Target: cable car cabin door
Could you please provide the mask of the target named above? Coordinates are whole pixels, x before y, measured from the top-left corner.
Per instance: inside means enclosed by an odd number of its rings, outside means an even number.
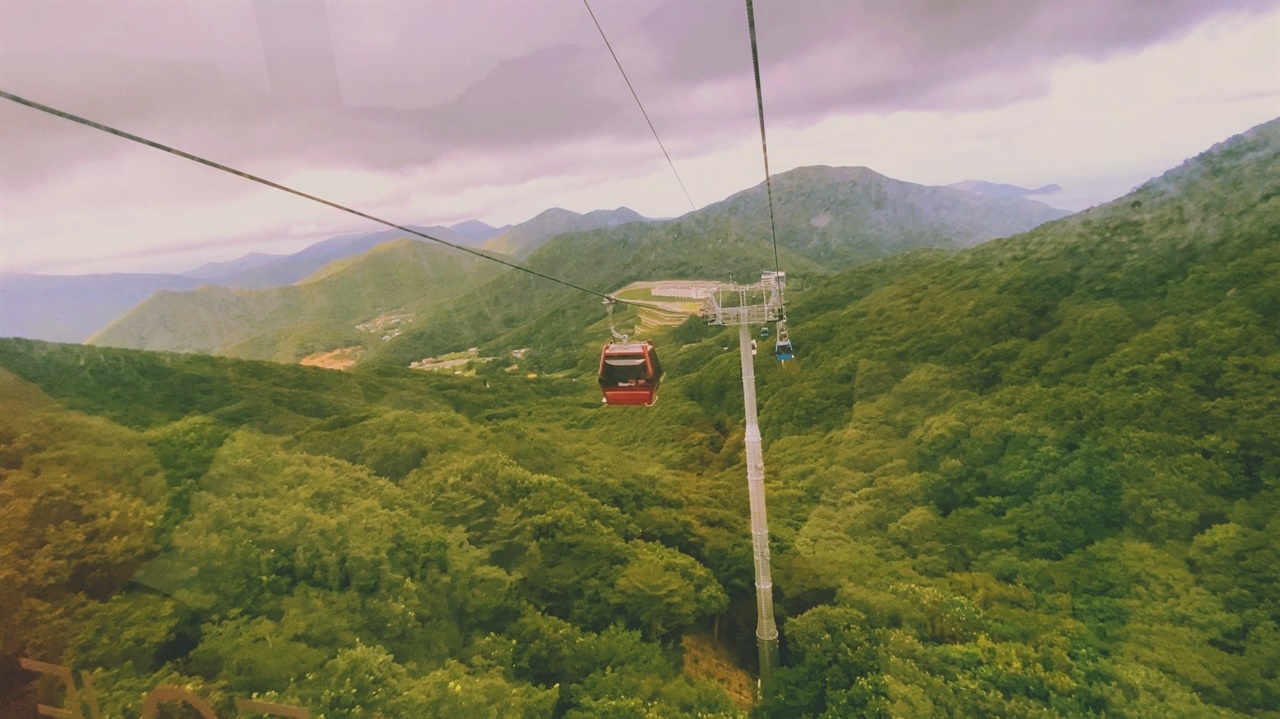
[[[603,346],[599,368],[599,382],[604,400],[608,405],[639,406],[650,406],[656,402],[658,388],[662,375],[656,352],[649,341],[641,343],[619,344],[611,343]]]

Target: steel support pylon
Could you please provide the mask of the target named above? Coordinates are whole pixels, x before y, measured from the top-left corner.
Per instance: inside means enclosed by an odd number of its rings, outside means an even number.
[[[752,538],[757,596],[758,621],[756,631],[759,655],[759,689],[762,694],[770,688],[778,663],[778,633],[774,619],[768,530],[764,481],[764,469],[761,436],[758,425],[753,356],[749,324],[745,322],[739,324],[739,333],[745,417],[745,444]]]

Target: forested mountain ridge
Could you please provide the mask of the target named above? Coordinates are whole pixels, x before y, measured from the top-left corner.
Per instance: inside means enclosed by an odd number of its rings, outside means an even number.
[[[472,242],[481,244],[486,241],[511,229],[513,225],[507,225],[500,227],[494,227],[477,220],[469,220],[450,226],[451,230],[466,238]]]
[[[743,485],[741,395],[733,333],[692,322],[656,336],[669,377],[654,408],[632,411],[600,406],[590,366],[597,338],[580,332],[566,342],[579,376],[530,380],[485,367],[476,378],[437,377],[372,364],[349,374],[213,357],[0,341],[0,601],[18,611],[0,613],[0,697],[29,679],[14,668],[17,655],[93,670],[105,717],[136,715],[142,694],[160,683],[184,686],[231,714],[233,699],[254,696],[330,716],[735,716],[719,687],[679,667],[688,641],[719,635],[749,669],[754,646],[752,562]],[[757,365],[783,670],[755,714],[770,717],[1272,717],[1280,703],[1280,424],[1280,192],[1276,192],[1280,121],[1228,141],[1116,202],[1014,237],[958,252],[912,251],[848,270],[794,296],[789,309],[799,361],[781,367],[762,351]],[[629,246],[657,263],[657,246],[639,237]],[[548,244],[595,241],[593,232]]]
[[[580,232],[638,222],[650,222],[647,218],[625,206],[612,210],[598,210],[582,214],[559,208],[548,209],[528,221],[508,228],[501,233],[485,241],[482,246],[488,250],[520,258],[525,258],[554,236],[571,232]]]
[[[206,285],[243,289],[261,289],[285,286],[298,282],[332,262],[368,251],[377,246],[404,236],[401,231],[384,231],[329,238],[290,255],[251,253],[230,261],[207,263],[193,270],[178,274],[118,273],[79,275],[46,275],[10,273],[0,275],[0,335],[60,342],[83,342],[162,289],[181,293]],[[487,237],[483,223],[459,225],[479,239],[473,241],[468,235],[442,227],[420,228],[455,244],[477,244]]]
[[[1233,138],[1107,206],[954,256],[905,255],[831,279],[793,304],[794,338],[805,360],[803,375],[775,374],[762,393],[761,419],[780,490],[780,524],[777,581],[797,617],[787,625],[794,659],[770,716],[816,716],[837,702],[901,715],[1076,716],[1275,716],[1280,702],[1280,605],[1275,600],[1280,573],[1280,336],[1280,120]],[[862,670],[838,659],[841,646],[861,651]]]
[[[895,180],[864,167],[808,166],[782,173],[772,178],[779,244],[829,268],[839,270],[902,251],[930,247],[955,249],[1022,232],[1071,213],[1018,197],[987,197],[949,187],[936,187]],[[767,199],[763,183],[705,208],[706,216],[725,215],[740,223],[737,230],[751,236],[769,235]]]
[[[416,325],[386,344],[374,343],[350,326],[371,317],[335,316],[323,307],[343,300],[317,297],[329,286],[266,289],[254,294],[209,287],[184,295],[165,293],[156,296],[96,335],[91,341],[132,348],[206,352],[249,358],[293,362],[311,352],[357,346],[372,350],[373,362],[405,364],[427,357],[485,344],[496,355],[509,348],[535,346],[534,369],[564,369],[572,336],[599,309],[563,294],[566,288],[523,277],[503,277],[484,287],[450,284],[459,294],[451,302],[416,301],[399,286],[386,290],[382,273],[367,272],[367,295],[383,294],[379,306],[413,305],[434,310],[417,314]],[[777,176],[779,242],[786,267],[801,276],[827,272],[917,247],[960,247],[1029,228],[1067,213],[1019,198],[991,199],[948,188],[928,187],[892,180],[864,168],[810,167]],[[514,252],[537,271],[606,293],[634,280],[744,277],[774,264],[761,186],[672,221],[651,222],[627,208],[580,214],[554,208],[487,241],[485,248]],[[573,321],[554,323],[567,331],[530,333],[530,327],[548,327],[538,318],[557,318],[572,312]],[[362,255],[342,259],[317,272],[331,272],[363,263]],[[438,283],[423,281],[424,292],[434,292]],[[300,306],[296,297],[311,297]]]
[[[411,320],[472,286],[500,273],[501,266],[451,250],[408,239],[382,244],[368,253],[334,262],[295,285],[261,290],[241,290],[209,285],[187,293],[157,293],[90,338],[89,343],[160,350],[213,353],[294,363],[311,352],[346,346],[370,346],[380,342],[385,333],[358,329],[356,325],[396,312]]]
[[[435,313],[428,321],[407,329],[402,336],[375,349],[368,361],[373,364],[403,366],[419,358],[476,346],[491,355],[501,355],[514,348],[533,347],[524,365],[537,372],[560,372],[577,366],[584,336],[598,345],[610,338],[608,324],[598,325],[607,316],[599,301],[564,285],[548,282],[524,273],[511,272],[469,292]],[[656,277],[666,279],[699,279],[759,276],[759,268],[773,265],[773,248],[764,238],[742,236],[728,231],[707,233],[708,224],[693,233],[682,220],[663,223],[633,223],[620,227],[559,235],[535,251],[524,263],[531,269],[602,293],[612,292],[632,282]],[[782,248],[781,261],[802,277],[826,273],[822,266]],[[631,324],[619,325],[629,331]]]
[[[240,289],[264,289],[297,283],[330,263],[366,252],[382,244],[405,236],[398,229],[330,237],[287,256],[254,252],[229,261],[206,263],[197,268],[175,275],[144,273],[122,273],[67,276],[14,273],[0,274],[0,336],[13,336],[52,341],[82,342],[161,289],[185,291],[207,284]],[[410,227],[455,245],[476,246],[509,231],[543,240],[546,228],[534,219],[520,225],[495,228],[473,219],[451,226]],[[597,211],[584,216],[590,218],[613,214],[608,211]],[[537,227],[525,229],[531,223]]]
[[[287,255],[264,255],[255,253],[227,262],[208,263],[183,274],[206,280],[211,284],[242,289],[262,289],[285,286],[297,283],[329,264],[370,251],[382,244],[406,237],[405,232],[392,229],[375,232],[336,236],[315,243],[298,252]],[[417,227],[410,228],[454,244],[465,246],[479,244],[467,235],[442,226]]]
[[[798,285],[805,279],[918,247],[957,248],[1028,229],[1069,213],[1019,198],[991,199],[948,188],[929,187],[893,180],[863,168],[807,167],[774,177],[780,261]],[[602,292],[610,292],[636,280],[748,278],[775,264],[763,184],[671,221],[640,223],[558,235],[537,248],[525,260],[533,269]],[[418,358],[481,344],[493,355],[515,347],[533,347],[532,367],[539,370],[562,370],[576,362],[575,342],[579,328],[599,317],[600,309],[563,287],[514,276],[473,291],[436,316],[429,329],[420,326],[376,351],[373,361],[403,365]]]

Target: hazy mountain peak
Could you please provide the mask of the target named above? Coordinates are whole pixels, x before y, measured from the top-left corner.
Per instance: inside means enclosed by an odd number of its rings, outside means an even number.
[[[575,212],[559,207],[552,207],[543,211],[525,223],[520,224],[541,220],[565,218],[568,217],[583,217],[580,213]],[[522,225],[516,225],[517,228]]]
[[[836,270],[905,250],[928,247],[957,248],[1023,232],[1045,222],[1071,214],[1035,201],[1017,197],[993,198],[942,187],[934,187],[893,179],[866,167],[803,166],[772,178],[778,244]],[[771,232],[763,182],[693,214],[724,215],[741,225],[733,231],[767,238]]]
[[[624,206],[611,210],[599,210],[591,211],[582,217],[604,220],[612,225],[623,224],[630,222],[645,221],[648,219],[631,209]]]
[[[1062,191],[1061,187],[1056,184],[1050,184],[1034,189],[1030,189],[1008,184],[990,182],[981,180],[968,179],[961,182],[953,183],[946,186],[987,197],[1024,197],[1053,194]]]
[[[773,183],[832,183],[856,181],[871,181],[892,179],[865,166],[840,166],[813,165],[799,167],[773,175],[771,179]],[[764,183],[749,188],[746,192],[764,191]]]
[[[311,283],[342,272],[352,267],[363,263],[376,256],[389,253],[403,253],[419,241],[410,237],[403,237],[383,242],[360,254],[337,259],[325,265],[306,277],[298,281],[295,285]]]
[[[392,229],[372,232],[352,233],[326,238],[290,255],[276,255],[252,253],[230,261],[208,263],[183,275],[227,286],[257,289],[290,285],[303,280],[333,261],[361,254],[384,242],[408,236],[401,230]],[[439,226],[423,227],[410,225],[411,229],[455,245],[477,246],[481,241],[447,227]]]
[[[200,279],[215,280],[241,272],[245,272],[271,264],[282,259],[285,255],[252,252],[236,259],[220,262],[216,261],[208,262],[193,270],[181,273],[185,276]]]
[[[634,222],[647,222],[647,218],[626,207],[620,207],[614,210],[595,210],[584,215],[561,208],[547,209],[528,221],[514,226],[483,244],[485,249],[525,258],[534,250],[556,235],[617,226]]]
[[[482,243],[510,229],[511,225],[496,228],[481,221],[472,219],[461,222],[447,228],[477,244]]]

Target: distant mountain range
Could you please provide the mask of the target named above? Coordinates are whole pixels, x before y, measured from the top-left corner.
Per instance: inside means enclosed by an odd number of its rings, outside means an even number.
[[[649,222],[647,218],[626,207],[621,207],[614,210],[596,210],[583,215],[559,208],[546,210],[527,222],[509,228],[484,243],[483,248],[520,258],[527,257],[535,250],[554,236],[570,232],[578,232],[617,226],[634,222]]]
[[[407,323],[474,285],[486,281],[505,269],[499,265],[447,248],[404,238],[382,244],[363,254],[331,263],[310,277],[294,285],[256,290],[207,285],[189,292],[157,292],[88,340],[95,344],[213,354],[291,362],[311,353],[336,347],[371,345],[399,332],[401,322]]]
[[[993,183],[985,181],[971,179],[949,185],[949,187],[989,197],[1028,197],[1054,194],[1059,192],[1063,189],[1055,183],[1034,189],[1029,189],[1007,184]]]
[[[230,261],[207,263],[193,270],[176,274],[121,273],[68,276],[11,273],[0,275],[0,337],[12,336],[61,342],[83,342],[134,306],[161,290],[182,291],[209,284],[226,287],[260,289],[294,284],[334,261],[365,252],[381,244],[403,236],[402,232],[390,230],[381,232],[340,236],[321,241],[291,255],[252,253]],[[482,222],[471,220],[449,227],[412,227],[457,245],[477,246],[512,227],[493,228]]]
[[[1017,233],[1069,214],[1034,201],[1018,198],[988,198],[950,188],[930,187],[894,180],[864,168],[805,167],[773,177],[779,264],[797,280],[827,274],[903,251],[920,248],[954,249]],[[631,223],[616,227],[557,235],[525,258],[530,268],[606,293],[635,280],[750,278],[775,264],[765,187],[763,183],[720,202],[667,222]],[[368,361],[393,365],[467,346],[483,346],[491,353],[517,347],[536,346],[544,369],[561,369],[574,363],[579,328],[597,320],[602,310],[571,290],[536,279],[504,276],[459,298],[428,323],[410,328],[399,338],[375,349]]]
[[[206,264],[182,275],[229,287],[248,288],[278,287],[298,282],[333,261],[361,254],[383,243],[406,236],[404,232],[392,229],[368,234],[354,234],[335,237],[319,242],[291,255],[270,255],[255,253],[227,262]],[[582,214],[558,208],[552,208],[523,223],[495,228],[477,220],[470,220],[451,226],[408,226],[414,230],[454,245],[477,247],[514,256],[524,256],[553,236],[566,232],[587,230],[647,220],[627,207],[612,211],[600,210]]]
[[[252,253],[230,261],[207,263],[193,270],[177,274],[120,273],[73,276],[25,274],[0,274],[0,337],[11,336],[62,342],[82,342],[159,290],[189,290],[208,284],[231,288],[258,289],[286,286],[303,280],[331,262],[364,253],[383,243],[406,236],[396,229],[364,234],[353,234],[329,238],[290,255]],[[583,215],[560,209],[549,210],[523,224],[496,228],[474,219],[451,226],[409,226],[455,245],[477,247],[509,232],[511,247],[536,247],[555,233],[575,229],[589,229],[643,217],[624,208],[614,212],[600,211]]]
[[[300,281],[331,262],[368,251],[380,244],[405,236],[404,232],[392,229],[368,234],[354,234],[335,237],[319,242],[291,255],[270,255],[255,253],[227,262],[206,264],[183,275],[227,287],[248,288],[263,288],[284,286]],[[478,228],[488,226],[472,220],[476,224],[469,227],[469,233],[465,234],[443,226],[408,226],[412,229],[456,245],[475,246],[481,242],[471,238],[487,234]]]
[[[810,166],[779,174],[772,179],[778,244],[836,271],[898,252],[925,247],[956,249],[999,237],[1016,234],[1071,213],[1035,201],[1011,197],[990,197],[945,187],[926,186],[892,179],[865,167]],[[766,192],[763,183],[685,217],[695,221],[724,217],[730,222],[726,230],[764,238],[770,234]]]
[[[319,307],[327,303],[314,296],[323,283],[306,289],[306,302],[279,290],[323,272],[332,263],[356,257],[405,234],[392,230],[331,238],[291,255],[250,254],[232,261],[206,264],[182,275],[106,275],[92,282],[76,277],[26,276],[22,282],[3,281],[5,304],[0,309],[0,334],[79,342],[101,329],[94,342],[132,347],[225,353],[262,358],[290,357],[293,353],[262,340],[254,351],[234,350],[243,342],[288,329],[290,321],[308,322],[304,307]],[[773,178],[779,246],[794,253],[788,257],[810,271],[834,271],[896,252],[921,247],[957,248],[1022,231],[1068,213],[1022,198],[992,198],[951,188],[930,187],[897,181],[864,168],[800,168]],[[724,241],[766,243],[769,231],[763,184],[676,220],[654,222],[625,207],[581,214],[554,207],[519,225],[496,228],[474,220],[455,225],[414,228],[450,243],[506,254],[545,266],[546,272],[559,275],[564,267],[590,266],[590,276],[647,278],[659,270],[656,264],[635,265],[640,250],[663,258],[660,271],[666,275],[701,274],[739,260],[706,251],[706,244],[724,246]],[[393,289],[381,300],[358,305],[369,312],[409,302],[412,298]],[[320,313],[318,321],[354,323],[370,318]],[[381,273],[368,273],[368,297],[378,296]],[[576,236],[593,233],[542,254],[554,238]],[[321,333],[332,340],[366,339],[330,328]],[[124,313],[157,291],[169,289],[137,312]],[[175,293],[204,284],[219,285],[183,297]],[[197,318],[220,329],[195,331]],[[274,301],[294,308],[277,312],[269,307]],[[251,300],[241,291],[269,291]],[[460,275],[469,281],[484,278],[484,273]],[[567,248],[582,256],[565,257]],[[198,307],[202,301],[221,310]],[[625,255],[631,265],[618,264]]]

